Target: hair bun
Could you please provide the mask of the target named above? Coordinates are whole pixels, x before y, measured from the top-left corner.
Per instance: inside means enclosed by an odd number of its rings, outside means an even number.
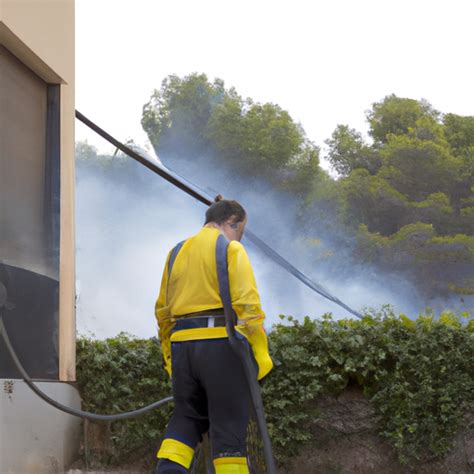
[[[224,199],[222,195],[220,194],[219,194],[214,198],[214,202],[218,202],[223,200]]]

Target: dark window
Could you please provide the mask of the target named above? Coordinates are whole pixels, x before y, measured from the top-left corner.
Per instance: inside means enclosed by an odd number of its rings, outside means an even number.
[[[46,83],[6,49],[0,45],[0,282],[6,289],[10,309],[1,309],[7,329],[20,359],[31,376],[37,378],[58,379],[58,371],[59,218],[60,162],[59,98],[60,86]],[[16,373],[0,344],[0,377],[14,377]]]

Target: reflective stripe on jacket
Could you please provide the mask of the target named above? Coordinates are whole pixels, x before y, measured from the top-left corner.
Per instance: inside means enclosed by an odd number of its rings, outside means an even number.
[[[174,262],[171,274],[168,279],[168,265],[171,252],[168,256],[163,273],[159,296],[155,308],[166,371],[171,375],[171,342],[202,339],[222,338],[227,336],[226,327],[199,328],[176,331],[171,336],[171,331],[177,319],[182,315],[214,309],[222,308],[222,301],[220,297],[216,265],[216,242],[220,233],[219,229],[203,227],[199,233],[185,241]],[[268,350],[268,341],[263,326],[265,315],[262,309],[253,271],[247,254],[242,244],[236,241],[230,241],[228,249],[228,265],[230,289],[233,307],[238,319],[237,330],[246,337],[250,344],[259,367],[258,379],[265,376],[273,366]]]

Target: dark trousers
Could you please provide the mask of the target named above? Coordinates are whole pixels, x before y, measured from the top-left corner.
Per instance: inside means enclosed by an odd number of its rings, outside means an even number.
[[[167,428],[165,437],[177,440],[193,448],[202,440],[202,435],[209,430],[213,458],[225,457],[245,457],[247,453],[246,443],[250,398],[248,384],[244,375],[241,362],[231,349],[229,340],[225,338],[172,343],[172,382],[174,402],[174,411]]]

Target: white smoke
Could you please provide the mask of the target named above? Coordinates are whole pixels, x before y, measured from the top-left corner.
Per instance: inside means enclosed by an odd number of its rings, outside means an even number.
[[[167,253],[178,242],[198,232],[204,221],[205,206],[134,161],[123,158],[123,166],[107,171],[99,166],[78,165],[76,194],[77,274],[77,332],[101,338],[113,336],[122,331],[141,337],[156,336],[154,308]],[[408,280],[402,276],[380,274],[372,267],[357,265],[349,260],[350,249],[334,248],[323,227],[325,223],[313,224],[312,236],[325,235],[322,249],[309,245],[307,238],[298,227],[296,218],[297,206],[287,195],[275,192],[270,186],[257,179],[236,179],[234,175],[212,160],[189,160],[173,163],[176,170],[201,187],[212,196],[218,193],[241,202],[248,212],[250,228],[298,268],[358,312],[368,307],[376,308],[386,304],[392,304],[396,311],[416,316],[425,306]],[[339,317],[351,317],[350,313],[315,293],[248,244],[247,249],[253,264],[264,310],[267,315],[267,328],[279,321],[278,314],[289,314],[298,318],[305,316],[318,317],[328,311]],[[329,249],[334,255],[328,259],[321,256]]]
[[[154,316],[154,306],[167,253],[171,247],[188,236],[191,229],[198,229],[202,222],[200,206],[177,189],[161,180],[144,168],[136,175],[142,178],[140,183],[119,180],[115,181],[103,173],[98,173],[92,168],[81,170],[79,165],[76,193],[76,268],[78,292],[76,308],[78,333],[92,334],[100,338],[113,336],[122,331],[141,337],[150,337],[157,334]],[[137,163],[131,162],[131,168],[142,167]]]

